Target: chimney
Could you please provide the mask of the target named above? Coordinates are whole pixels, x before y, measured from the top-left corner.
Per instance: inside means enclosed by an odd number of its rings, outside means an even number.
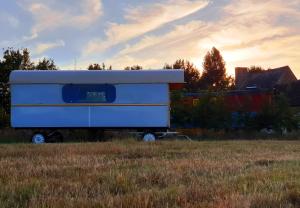
[[[248,68],[246,67],[236,67],[235,70],[235,81],[236,89],[241,89],[245,88],[244,84],[247,78],[248,72]]]

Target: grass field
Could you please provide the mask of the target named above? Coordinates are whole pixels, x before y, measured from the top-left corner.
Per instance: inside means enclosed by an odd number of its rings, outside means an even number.
[[[245,207],[300,207],[300,141],[204,141],[200,142],[178,141],[170,141],[146,143],[127,140],[102,143],[81,143],[36,145],[24,144],[14,144],[0,145],[0,207],[142,207]]]

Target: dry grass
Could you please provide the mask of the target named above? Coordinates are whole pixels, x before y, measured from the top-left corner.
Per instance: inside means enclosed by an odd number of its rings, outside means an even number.
[[[128,140],[103,143],[56,144],[38,145],[23,144],[11,145],[0,145],[0,207],[138,207],[142,208],[147,207],[249,207],[253,208],[278,207],[300,207],[300,141],[206,141],[202,142],[170,141],[150,143],[137,142]]]

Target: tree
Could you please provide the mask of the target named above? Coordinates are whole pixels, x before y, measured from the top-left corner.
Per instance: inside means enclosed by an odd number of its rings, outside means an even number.
[[[123,69],[125,70],[142,70],[143,69],[142,66],[138,65],[134,65],[132,66],[128,66]]]
[[[102,70],[102,69],[101,65],[100,65],[96,63],[94,64],[92,64],[88,66],[88,70]]]
[[[194,107],[193,114],[192,118],[194,126],[200,127],[201,128],[218,130],[223,129],[229,129],[231,125],[231,114],[228,109],[226,105],[224,100],[224,96],[220,95],[214,95],[207,93],[209,94],[207,94],[200,98],[198,104]]]
[[[30,59],[30,54],[28,50],[29,49],[16,50],[12,48],[9,48],[5,50],[3,54],[3,58],[0,62],[1,69],[0,70],[0,82],[2,82],[7,83],[8,81],[9,75],[12,70],[16,70],[20,69],[25,70],[30,70],[34,69],[34,64]]]
[[[58,69],[56,65],[55,64],[53,59],[48,59],[44,58],[43,60],[39,60],[38,64],[35,67],[35,69],[40,70],[56,70]]]
[[[180,69],[184,70],[184,78],[186,83],[185,88],[189,91],[194,91],[198,89],[198,85],[200,77],[200,73],[198,70],[191,62],[183,60],[184,59],[179,59],[175,61],[175,62],[172,66],[168,64],[165,64],[164,69]]]
[[[200,74],[198,70],[192,63],[187,61],[184,68],[184,78],[187,83],[188,83],[186,87],[187,90],[192,91],[197,90],[199,85]]]
[[[214,46],[211,51],[207,52],[207,53],[204,58],[203,68],[203,72],[200,83],[201,87],[205,89],[209,89],[220,90],[225,89],[231,87],[233,78],[227,77],[226,72],[225,62],[219,50],[217,50]]]
[[[112,66],[110,65],[108,69],[106,67],[105,63],[102,63],[101,65],[97,63],[93,63],[95,64],[91,64],[88,66],[88,70],[108,70],[112,70]]]
[[[166,63],[163,68],[164,69],[173,69],[172,66],[172,65]]]
[[[184,99],[184,95],[181,91],[171,92],[171,120],[174,125],[178,127],[198,127],[208,129],[213,129],[217,130],[224,129],[229,129],[231,126],[231,114],[226,105],[223,95],[219,95],[211,93],[206,93],[202,95],[198,98],[198,102],[194,104],[196,105],[185,104]]]
[[[178,61],[177,59],[173,65],[173,69],[184,69],[185,67],[185,63],[184,59],[178,59]]]
[[[8,116],[10,112],[10,91],[8,82],[9,80],[9,75],[12,70],[20,70],[18,69],[26,70],[30,70],[34,69],[34,64],[30,59],[30,53],[28,49],[16,50],[12,48],[7,48],[3,53],[3,58],[0,62],[0,73],[1,103],[1,107],[3,111],[4,117],[4,118],[8,118]]]
[[[193,111],[194,106],[189,106],[187,107],[183,102],[184,96],[182,92],[183,91],[172,91],[170,95],[171,95],[171,112],[170,110],[171,118],[171,124],[177,127],[191,127],[192,123]]]
[[[33,70],[34,68],[34,64],[35,63],[31,62],[30,55],[30,53],[28,49],[24,48],[22,52],[23,52],[23,55],[20,67],[18,68],[21,70]]]
[[[278,132],[281,132],[286,129],[286,130],[290,131],[295,130],[298,128],[298,123],[294,113],[290,107],[287,98],[283,95],[278,94],[280,95],[274,95],[274,96],[271,103],[267,103],[260,112],[259,111],[257,115],[255,118],[254,127],[258,130],[260,130],[264,128],[269,128],[273,129]]]
[[[257,66],[253,65],[254,66],[250,66],[248,69],[249,72],[255,72],[253,73],[257,72],[261,72],[265,70],[265,68],[264,70],[261,66]]]
[[[221,81],[221,85],[219,86],[223,87],[218,89],[225,90],[231,90],[235,89],[235,81],[233,77],[231,76],[225,76],[225,78]]]

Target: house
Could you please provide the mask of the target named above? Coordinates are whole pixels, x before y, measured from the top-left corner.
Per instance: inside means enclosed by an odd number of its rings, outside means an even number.
[[[236,67],[235,70],[236,85],[236,89],[241,90],[252,88],[263,89],[268,89],[270,90],[275,88],[275,86],[282,85],[286,85],[297,81],[296,77],[292,71],[289,66],[283,66],[283,67],[272,69],[266,70],[264,71],[252,72],[246,67]]]
[[[251,89],[264,90],[275,90],[280,93],[284,94],[288,99],[291,106],[294,107],[300,107],[300,80],[298,80],[292,71],[289,66],[284,66],[278,68],[261,71],[249,71],[249,69],[245,67],[236,67],[235,70],[236,82],[235,80],[236,88],[239,90]]]

